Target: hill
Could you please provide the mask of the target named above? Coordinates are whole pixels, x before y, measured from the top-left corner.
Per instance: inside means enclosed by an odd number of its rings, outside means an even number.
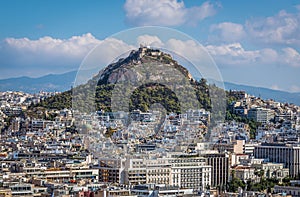
[[[51,107],[71,107],[72,103],[68,101],[71,96],[70,88],[75,80],[76,75],[76,71],[60,74],[52,74],[37,78],[23,77],[4,79],[0,80],[0,91],[21,91],[29,93],[35,93],[41,91],[45,91],[52,92],[54,91],[65,92],[54,98],[50,98],[50,103],[55,103],[57,104]],[[263,99],[272,99],[281,102],[293,103],[300,106],[300,93],[293,93],[265,88],[260,87],[256,87],[245,85],[236,84],[227,82],[224,82],[226,90],[243,90],[252,95],[259,97]],[[126,61],[130,61],[137,60],[138,56],[134,57],[134,53],[132,53],[130,58],[126,58],[119,61],[113,64],[109,65],[104,73],[98,73],[97,78],[100,79],[100,75],[103,74],[104,77],[99,80],[99,84],[98,90],[102,88],[102,94],[98,91],[97,95],[106,94],[105,92],[114,86],[108,87],[110,86],[104,87],[103,85],[113,84],[114,80],[116,80],[112,78],[118,75],[123,73],[122,72],[118,73],[116,70],[124,68],[129,67],[129,63],[128,65],[122,67],[121,64],[126,64]],[[175,64],[179,70],[182,69],[184,75],[190,79],[190,75],[184,67]],[[170,62],[170,56],[164,55],[165,60]],[[108,105],[108,98],[98,102],[106,102],[105,106]],[[61,100],[65,100],[69,102],[59,102]],[[109,74],[114,74],[108,79]]]
[[[0,80],[0,92],[11,91],[22,91],[28,93],[36,93],[40,91],[52,92],[56,91],[61,92],[68,91],[72,85],[75,79],[77,71],[66,72],[68,73],[58,74],[51,74],[36,78],[22,77],[3,79]],[[245,90],[248,94],[253,95],[259,97],[263,99],[273,99],[273,100],[285,103],[293,103],[300,106],[300,92],[292,93],[284,91],[276,90],[260,87],[251,86],[232,83],[228,82],[224,82],[226,90]]]
[[[208,89],[215,91],[221,90],[214,86],[208,86],[206,80],[202,79],[198,81],[194,80],[188,70],[172,58],[171,55],[154,49],[144,48],[140,48],[131,52],[129,56],[109,65],[101,71],[85,84],[79,86],[74,88],[73,92],[69,90],[53,97],[47,99],[32,108],[39,107],[58,109],[74,106],[72,106],[71,95],[76,102],[75,108],[87,112],[97,110],[111,111],[113,98],[120,99],[114,102],[124,108],[117,108],[123,111],[129,104],[129,110],[139,109],[142,111],[146,111],[150,108],[152,104],[159,103],[169,112],[175,112],[179,113],[183,110],[194,108],[200,108],[211,109],[211,100]],[[193,96],[200,102],[194,102]],[[184,102],[179,102],[179,98],[183,98]]]

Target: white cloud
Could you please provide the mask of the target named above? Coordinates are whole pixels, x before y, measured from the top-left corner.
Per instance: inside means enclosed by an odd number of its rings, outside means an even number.
[[[77,69],[85,56],[96,46],[102,45],[95,58],[102,60],[102,62],[90,63],[91,68],[98,68],[99,65],[103,66],[113,58],[116,58],[121,52],[128,51],[135,47],[117,39],[111,38],[104,40],[99,40],[89,33],[81,36],[74,36],[68,39],[57,39],[50,37],[43,37],[37,40],[33,40],[26,38],[7,38],[0,43],[0,58],[1,78],[6,77],[25,75],[30,76],[39,76],[51,73],[59,73]],[[263,66],[272,65],[276,65],[296,67],[300,67],[300,54],[295,48],[287,47],[277,50],[269,48],[254,50],[246,50],[241,43],[236,43],[217,45],[208,45],[203,47],[212,55],[218,66],[244,66],[259,65]],[[202,46],[191,40],[186,40],[170,39],[164,42],[156,36],[144,34],[138,37],[136,47],[140,43],[144,43],[148,45],[166,49],[174,52],[192,61],[196,60],[204,62],[208,62],[207,56],[204,51]]]
[[[274,90],[281,90],[279,86],[275,84],[276,85],[272,85],[270,88]]]
[[[246,22],[245,27],[249,35],[250,36],[257,41],[264,43],[271,44],[299,45],[300,45],[300,13],[288,13],[282,9],[277,15],[265,18],[249,20]]]
[[[208,17],[213,16],[216,12],[216,5],[205,1],[202,5],[189,8],[185,7],[184,2],[176,0],[126,0],[124,7],[126,14],[126,21],[131,24],[139,26],[148,25],[153,25],[176,26],[181,25],[187,23],[195,25],[200,21]]]
[[[270,88],[274,90],[284,91],[289,92],[296,93],[300,93],[300,86],[296,85],[289,85],[285,88],[281,87],[276,84],[275,84],[270,87]]]
[[[273,49],[269,48],[263,48],[265,49],[260,49],[259,52],[260,56],[258,60],[263,64],[273,64],[277,62],[279,58],[279,55],[277,51]]]
[[[289,48],[283,48],[282,51],[282,55],[281,59],[285,64],[290,65],[294,67],[300,67],[300,56],[299,52],[292,48],[288,47]]]
[[[215,45],[210,45],[206,46],[206,48],[210,54],[214,57],[215,61],[220,65],[239,65],[241,66],[248,65],[257,61],[257,60],[260,56],[260,52],[258,50],[250,51],[245,50],[240,43],[235,43],[231,44],[225,44],[217,46]]]
[[[137,46],[141,45],[140,44],[144,45],[148,45],[154,47],[161,47],[163,46],[163,42],[156,36],[154,36],[146,34],[146,35],[139,36],[137,39]]]
[[[223,66],[223,65],[230,66],[241,66],[262,65],[262,66],[269,65],[276,65],[296,67],[300,67],[300,56],[299,52],[292,48],[283,48],[282,50],[278,51],[270,48],[266,48],[258,50],[245,50],[240,43],[232,43],[234,44],[213,45],[209,45],[205,47],[214,58],[218,65]]]
[[[97,40],[92,34],[88,33],[81,36],[74,36],[68,39],[57,39],[47,36],[37,40],[33,40],[26,38],[7,38],[0,43],[0,62],[1,70],[8,75],[13,76],[27,75],[32,76],[39,76],[51,73],[56,73],[65,72],[78,69],[85,56],[94,48],[100,44],[108,50],[103,49],[103,52],[98,54],[104,62],[118,56],[120,51],[124,51],[124,49],[130,50],[132,47],[122,41],[111,38],[104,40]]]
[[[283,10],[277,14],[273,16],[259,18],[255,18],[245,21],[245,24],[239,24],[235,23],[227,22],[211,25],[210,30],[209,41],[217,43],[221,41],[225,43],[250,41],[252,43],[268,45],[285,45],[296,47],[300,47],[300,9],[298,9],[296,13],[289,13]]]
[[[217,7],[221,6],[217,4],[213,4],[207,1],[208,2],[204,2],[201,6],[195,6],[191,8],[188,8],[185,10],[186,14],[186,22],[193,25],[196,25],[198,21],[204,20],[205,18],[210,17],[216,14],[216,7]]]
[[[18,39],[14,38],[8,38],[4,40],[5,52],[9,52],[13,55],[17,56],[17,59],[11,59],[12,63],[28,65],[37,64],[50,63],[62,65],[69,66],[74,63],[79,61],[92,49],[101,42],[89,33],[79,36],[74,36],[68,39],[56,39],[49,36],[43,37],[37,40],[31,40],[27,38],[22,38]]]
[[[69,53],[75,49],[76,51],[74,52],[77,52],[79,47],[82,46],[86,46],[98,44],[100,42],[96,38],[89,33],[88,33],[81,36],[74,36],[69,39],[64,40],[60,39],[56,39],[48,36],[40,38],[41,39],[35,40],[31,40],[27,38],[15,39],[17,38],[9,38],[5,39],[5,42],[12,47],[20,49],[25,49],[30,51],[51,50],[55,48],[59,48],[61,52],[65,53]]]
[[[200,59],[202,57],[199,57],[199,51],[203,51],[204,49],[203,47],[199,46],[196,42],[192,40],[188,40],[184,41],[176,39],[171,39],[167,41],[165,45],[165,48],[171,50],[188,59],[189,60],[198,59],[196,58]]]
[[[211,26],[210,28],[210,32],[213,32],[217,34],[218,35],[213,36],[210,39],[221,42],[234,42],[239,41],[245,37],[246,33],[245,33],[243,25],[235,23],[228,22],[224,22],[222,23],[216,24]]]
[[[279,87],[279,86],[275,84],[270,87],[270,88],[274,90],[284,91],[286,92],[299,93],[300,91],[300,86],[294,85],[289,86],[286,88]]]
[[[198,43],[197,43],[193,40],[185,40],[185,41],[177,39],[170,39],[165,42],[162,41],[159,37],[151,35],[145,34],[146,35],[142,35],[137,38],[137,46],[139,46],[139,44],[146,45],[150,45],[148,46],[155,47],[165,49],[172,52],[175,52],[176,54],[188,59],[188,60],[199,59],[202,57],[199,57],[199,52],[204,52],[205,48]],[[203,56],[208,55],[202,53]]]
[[[293,84],[290,88],[290,92],[298,92],[299,94],[300,90],[300,86],[294,85]]]

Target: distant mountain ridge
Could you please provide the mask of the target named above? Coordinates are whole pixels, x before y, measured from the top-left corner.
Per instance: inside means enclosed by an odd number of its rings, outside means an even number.
[[[14,78],[2,79],[0,81],[0,90],[1,92],[8,91],[21,91],[29,93],[35,93],[41,91],[52,92],[56,91],[60,92],[65,91],[72,88],[71,87],[72,85],[76,76],[77,71],[66,72],[68,73],[58,74],[51,74],[36,78],[26,77],[18,77]]]
[[[58,74],[51,74],[36,78],[22,77],[3,79],[0,80],[0,92],[9,91],[21,91],[29,93],[35,93],[41,91],[46,91],[51,92],[55,91],[62,92],[70,89],[75,79],[77,71],[66,72],[68,73]],[[300,106],[300,92],[296,93],[292,93],[283,91],[270,89],[261,87],[257,87],[246,85],[236,84],[228,82],[224,82],[225,88],[227,90],[245,90],[248,94],[263,98],[264,99],[273,99],[280,102],[289,103],[293,103]]]
[[[243,90],[247,92],[248,94],[252,95],[265,99],[271,99],[284,103],[292,103],[298,105],[300,105],[300,92],[292,93],[278,90],[268,89],[270,88],[257,87],[245,85],[236,84],[228,82],[224,82],[225,88],[227,90]]]

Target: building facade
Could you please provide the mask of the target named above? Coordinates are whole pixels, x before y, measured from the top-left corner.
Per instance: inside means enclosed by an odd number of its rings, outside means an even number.
[[[230,165],[229,161],[229,157],[227,154],[223,153],[218,153],[214,154],[205,154],[204,157],[207,158],[207,164],[211,166],[212,166],[211,173],[212,180],[211,181],[211,185],[212,187],[223,186],[228,182],[229,178]]]
[[[124,169],[122,174],[121,172],[121,184],[135,185],[142,184],[163,184],[173,186],[177,186],[181,188],[194,189],[204,190],[206,187],[211,186],[211,173],[212,167],[206,164],[206,159],[202,157],[195,157],[197,156],[187,157],[176,156],[174,157],[161,158],[149,159],[138,159],[134,158],[130,159],[126,159],[126,163]]]
[[[273,119],[275,114],[275,112],[273,110],[260,107],[256,107],[258,108],[253,108],[249,110],[248,111],[248,119],[249,119],[253,120],[257,122],[266,123]]]
[[[300,146],[298,145],[289,144],[277,143],[262,143],[262,144],[255,147],[254,155],[256,159],[257,158],[269,159],[270,162],[281,163],[283,163],[285,168],[289,168],[289,170],[290,176],[294,177],[300,174]]]

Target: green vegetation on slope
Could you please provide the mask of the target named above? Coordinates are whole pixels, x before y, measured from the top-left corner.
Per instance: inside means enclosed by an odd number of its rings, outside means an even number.
[[[171,112],[180,113],[181,107],[188,109],[192,107],[192,101],[193,100],[189,101],[187,96],[187,101],[183,104],[187,106],[180,106],[182,105],[178,100],[176,94],[171,90],[163,85],[159,84],[152,83],[143,85],[137,88],[132,92],[129,103],[129,107],[130,111],[137,109],[143,111],[147,111],[151,105],[155,103],[159,103],[164,106],[167,112]],[[84,85],[77,87],[77,92],[73,97],[73,99],[77,99],[77,106],[76,108],[84,111],[88,107],[92,107],[92,103],[95,103],[95,110],[111,111],[111,103],[112,93],[114,89],[115,84],[103,84],[96,86],[95,92],[92,92],[88,85]],[[72,108],[72,92],[71,90],[46,99],[38,104],[30,107],[31,110],[38,107],[48,109],[57,109]],[[191,84],[194,89],[194,93],[199,101],[199,108],[204,108],[207,110],[211,110],[211,100],[209,96],[209,87],[206,82],[207,81],[203,79],[199,81],[191,81]],[[186,87],[181,87],[179,92],[184,95],[185,93],[188,95]]]

